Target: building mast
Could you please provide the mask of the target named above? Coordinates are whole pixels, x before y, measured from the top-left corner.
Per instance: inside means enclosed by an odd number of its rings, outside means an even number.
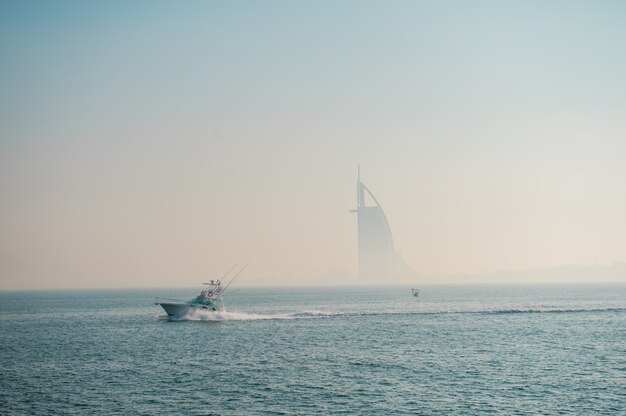
[[[365,207],[364,198],[363,186],[360,180],[360,165],[358,165],[357,187],[357,211],[360,209]]]

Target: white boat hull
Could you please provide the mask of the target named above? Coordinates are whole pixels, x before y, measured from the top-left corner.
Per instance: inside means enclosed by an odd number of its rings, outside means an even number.
[[[217,309],[211,307],[206,305],[197,304],[197,305],[170,303],[158,303],[165,311],[170,317],[175,316],[183,316],[188,313],[194,310],[216,311]]]

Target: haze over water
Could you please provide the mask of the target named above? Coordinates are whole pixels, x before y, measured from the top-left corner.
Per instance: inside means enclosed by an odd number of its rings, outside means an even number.
[[[506,3],[493,1],[289,2],[55,2],[2,1],[0,9],[0,288],[130,287],[195,285],[209,276],[219,276],[237,260],[253,263],[242,284],[329,284],[338,279],[358,284],[354,208],[357,163],[362,165],[362,179],[385,208],[398,250],[423,281],[437,283],[441,276],[572,266],[604,266],[626,261],[625,124],[626,93],[625,6],[618,2],[523,1]]]

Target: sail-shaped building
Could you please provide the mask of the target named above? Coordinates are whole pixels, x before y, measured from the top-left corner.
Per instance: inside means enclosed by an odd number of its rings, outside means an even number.
[[[351,211],[357,213],[358,223],[358,271],[359,279],[365,281],[384,281],[394,277],[395,273],[396,254],[394,250],[393,238],[387,219],[381,206],[368,188],[360,181],[360,168],[357,183],[357,208]],[[370,205],[366,205],[367,199],[371,200]]]

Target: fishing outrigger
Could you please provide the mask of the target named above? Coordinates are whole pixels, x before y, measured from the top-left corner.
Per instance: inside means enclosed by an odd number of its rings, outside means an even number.
[[[170,317],[177,316],[183,316],[189,312],[195,310],[205,310],[211,312],[225,311],[223,299],[223,295],[226,290],[241,273],[245,270],[249,263],[248,263],[236,273],[223,288],[221,281],[227,277],[237,264],[233,265],[221,279],[217,280],[211,280],[207,283],[202,283],[208,287],[201,291],[199,295],[189,301],[178,300],[178,299],[163,298],[155,297],[155,305],[160,305]]]

